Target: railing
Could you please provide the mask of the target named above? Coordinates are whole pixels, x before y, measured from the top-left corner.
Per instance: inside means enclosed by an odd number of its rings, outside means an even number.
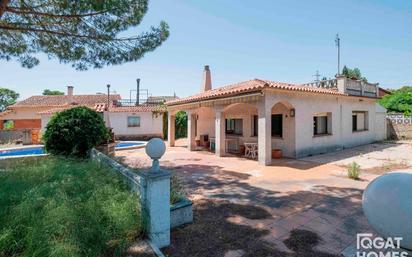
[[[318,81],[309,83],[303,84],[304,86],[320,88],[330,89],[334,90],[351,95],[359,96],[378,97],[378,83],[369,83],[362,80],[351,79],[341,76],[335,79]]]
[[[140,99],[138,104],[136,100],[137,99],[122,99],[115,102],[115,106],[119,107],[124,106],[128,106],[149,105],[159,105],[164,103],[166,101],[162,99],[152,99],[148,98],[150,99]]]
[[[332,89],[337,89],[337,79],[331,79],[329,80],[323,80],[315,82],[308,83],[304,84],[304,86],[315,87],[319,88]]]
[[[387,113],[387,118],[394,124],[412,125],[412,116],[405,116],[404,114],[400,113],[389,113],[388,115]]]

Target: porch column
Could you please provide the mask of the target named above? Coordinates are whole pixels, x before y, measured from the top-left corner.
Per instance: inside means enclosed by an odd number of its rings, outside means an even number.
[[[194,151],[195,149],[195,131],[196,127],[195,124],[195,118],[193,113],[188,111],[187,114],[188,123],[187,126],[187,137],[188,143],[187,141],[187,146],[190,151]]]
[[[271,135],[271,107],[265,98],[258,106],[258,160],[259,164],[264,165],[270,165],[272,161],[271,152],[272,148]]]
[[[168,146],[171,147],[175,146],[175,115],[170,112],[168,114]]]
[[[215,154],[220,157],[224,156],[226,151],[225,146],[225,121],[223,111],[224,110],[218,109],[216,110],[215,111]]]

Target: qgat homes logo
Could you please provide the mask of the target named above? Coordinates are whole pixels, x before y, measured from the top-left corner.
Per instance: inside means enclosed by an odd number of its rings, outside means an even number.
[[[389,237],[385,239],[381,237],[375,237],[374,239],[372,233],[361,233],[357,235],[357,253],[356,257],[405,257],[409,256],[407,252],[402,250],[400,247],[400,242],[402,241],[402,237]]]

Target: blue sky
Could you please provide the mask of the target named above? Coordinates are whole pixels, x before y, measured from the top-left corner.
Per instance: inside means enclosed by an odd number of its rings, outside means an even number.
[[[80,72],[66,65],[42,56],[40,65],[32,69],[24,69],[18,63],[0,61],[0,87],[7,87],[16,90],[23,98],[40,93],[46,88],[66,91],[66,85],[74,85],[76,94],[103,92],[108,83],[124,98],[128,98],[129,90],[135,87],[135,79],[141,77],[141,86],[150,90],[153,95],[171,95],[175,92],[181,97],[197,93],[200,87],[203,67],[206,63],[211,66],[213,87],[219,86],[255,78],[294,83],[310,82],[314,79],[313,75],[318,69],[322,76],[332,77],[336,72],[336,49],[334,41],[337,32],[341,37],[341,63],[353,67],[359,67],[370,82],[379,82],[384,87],[397,87],[407,83],[412,84],[412,1],[404,0],[317,0],[310,1],[300,0],[258,0],[250,1],[228,0],[189,1],[179,0],[151,0],[149,6],[149,10],[140,27],[127,33],[134,34],[164,20],[170,25],[170,37],[161,47],[148,54],[138,62]]]

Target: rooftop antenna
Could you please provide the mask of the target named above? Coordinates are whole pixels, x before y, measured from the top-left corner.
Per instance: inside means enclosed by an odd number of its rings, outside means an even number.
[[[339,34],[336,34],[335,42],[337,49],[337,66],[338,70],[337,75],[338,77],[340,74],[340,39]]]
[[[315,78],[315,82],[319,82],[320,80],[319,79],[321,75],[320,74],[318,70],[317,70],[315,74],[313,75],[316,79]]]
[[[108,111],[109,110],[110,100],[110,84],[107,84],[107,105],[106,110]]]
[[[136,83],[137,81],[136,96],[136,106],[139,106],[140,102],[139,103],[140,98],[139,100],[140,96],[140,78],[137,78]]]

